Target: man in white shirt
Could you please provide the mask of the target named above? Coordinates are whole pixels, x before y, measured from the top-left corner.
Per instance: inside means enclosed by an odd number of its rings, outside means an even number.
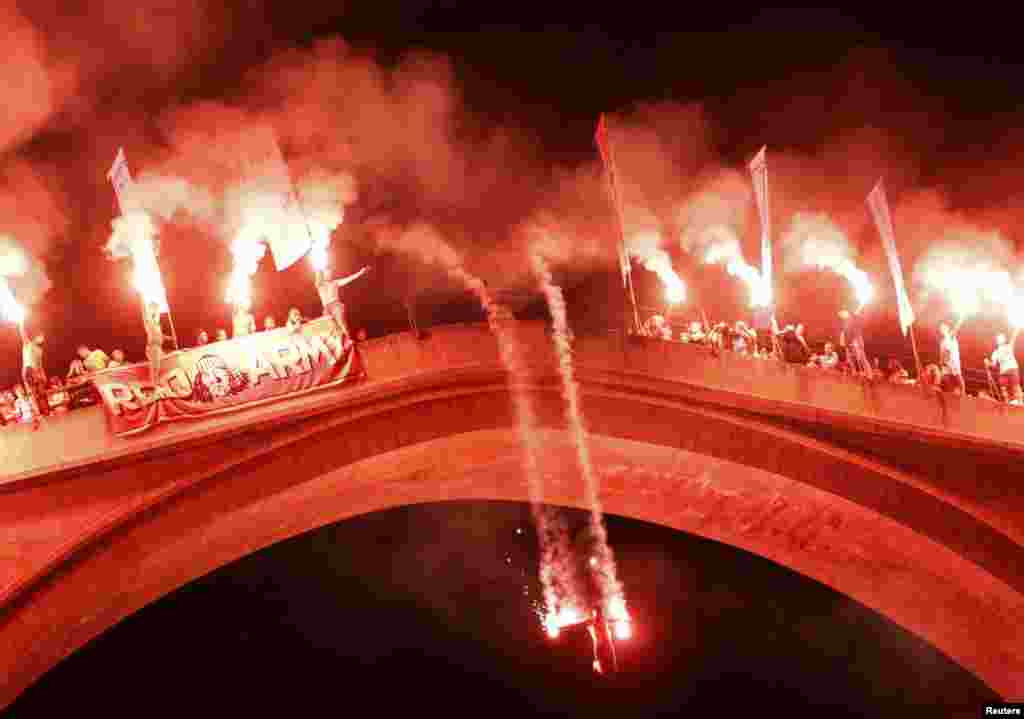
[[[962,321],[962,317],[952,329],[946,322],[940,324],[940,366],[942,375],[941,384],[943,391],[952,392],[956,394],[966,394],[961,364],[958,334]]]
[[[1016,404],[1021,404],[1024,399],[1020,382],[1019,367],[1014,355],[1014,346],[1020,328],[1016,328],[1013,333],[1012,337],[1008,342],[1005,334],[999,334],[996,339],[997,345],[990,358],[985,360],[986,366],[996,366],[998,375],[998,382],[1005,399]]]

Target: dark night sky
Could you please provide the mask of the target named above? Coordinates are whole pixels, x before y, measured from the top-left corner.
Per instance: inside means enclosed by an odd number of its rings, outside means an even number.
[[[927,707],[942,707],[943,716],[976,715],[979,706],[996,698],[987,688],[926,643],[851,600],[768,561],[733,548],[649,524],[612,517],[608,526],[637,626],[636,638],[621,649],[621,670],[612,683],[591,674],[589,638],[568,632],[549,644],[530,608],[537,597],[535,540],[527,506],[503,503],[447,503],[401,508],[339,523],[272,547],[212,573],[134,615],[55,668],[10,709],[18,719],[62,715],[70,696],[78,709],[125,717],[155,703],[173,713],[246,715],[284,708],[295,714],[362,710],[391,717],[428,711],[449,716],[476,716],[497,711],[501,716],[561,715],[642,716],[743,708],[780,709],[784,716],[809,716],[816,710],[838,717],[893,716]],[[572,512],[576,527],[585,524],[585,514]]]

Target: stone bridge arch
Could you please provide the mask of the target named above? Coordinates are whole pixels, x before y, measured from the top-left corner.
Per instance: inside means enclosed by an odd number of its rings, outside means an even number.
[[[329,402],[263,409],[240,423],[155,434],[132,452],[110,445],[96,461],[21,475],[9,481],[0,495],[0,522],[11,540],[0,564],[0,706],[4,706],[61,659],[126,616],[196,577],[270,544],[347,517],[412,503],[465,499],[528,500],[506,380],[481,328],[455,328],[420,343],[408,337],[365,347],[370,382]],[[865,413],[828,422],[818,406],[819,427],[807,426],[808,403],[762,413],[764,399],[745,394],[742,404],[726,391],[668,378],[636,365],[614,367],[632,352],[648,358],[676,349],[655,345],[618,348],[604,339],[604,355],[582,343],[576,361],[606,511],[687,531],[755,552],[836,589],[925,638],[1007,698],[1024,698],[1024,554],[1017,537],[1016,510],[1002,489],[982,488],[974,497],[940,471],[915,473],[885,461],[856,448],[872,444],[880,455],[925,443],[937,458],[954,451],[985,467],[1015,452],[1004,440],[983,441],[924,427],[917,438],[891,431]],[[546,502],[586,508],[558,384],[544,353],[549,341],[540,333],[523,341],[537,343],[531,396],[539,413],[545,450]],[[724,359],[684,353],[681,362],[701,361],[712,382]],[[96,412],[77,421],[101,443],[92,424],[103,419]],[[791,369],[750,365],[750,372],[780,371],[780,385]],[[822,426],[833,429],[835,442],[820,438]]]

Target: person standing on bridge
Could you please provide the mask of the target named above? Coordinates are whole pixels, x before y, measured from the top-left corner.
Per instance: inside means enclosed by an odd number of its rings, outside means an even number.
[[[47,379],[43,363],[43,347],[45,340],[44,334],[40,332],[30,338],[24,327],[24,323],[20,321],[18,325],[22,343],[22,379],[27,392],[31,397],[36,406],[33,423],[34,428],[38,429],[40,416],[49,417],[50,409],[47,390]]]
[[[147,340],[145,354],[150,363],[151,371],[151,383],[156,389],[163,355],[163,345],[166,339],[162,331],[160,305],[156,302],[147,302],[143,300],[143,319]]]
[[[236,306],[232,322],[233,334],[233,338],[251,335],[256,332],[256,322],[254,317],[250,311],[250,305],[247,303],[241,303]]]
[[[1016,328],[1009,342],[1004,334],[999,334],[996,339],[997,346],[990,358],[986,358],[985,362],[986,366],[996,366],[998,373],[998,383],[1006,401],[1016,404],[1021,404],[1024,399],[1020,382],[1019,367],[1014,352],[1014,347],[1020,328]]]
[[[942,322],[939,327],[941,339],[940,344],[940,363],[942,375],[941,386],[944,391],[962,395],[966,393],[965,383],[962,373],[958,333],[962,324],[962,318],[951,328],[948,323]]]
[[[325,272],[317,270],[315,274],[316,287],[324,310],[324,314],[332,318],[342,336],[347,337],[348,333],[346,324],[344,307],[339,298],[339,290],[343,287],[358,279],[371,270],[367,265],[357,272],[339,279],[328,279]]]
[[[861,314],[863,307],[862,306],[852,313],[845,309],[839,311],[839,316],[842,321],[842,327],[840,335],[840,345],[846,349],[847,359],[854,372],[870,378],[873,374],[865,351],[863,333],[863,318]]]

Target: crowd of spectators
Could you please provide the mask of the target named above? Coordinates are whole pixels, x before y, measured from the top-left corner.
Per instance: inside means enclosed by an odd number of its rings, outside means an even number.
[[[641,327],[640,334],[665,340],[706,346],[714,353],[731,352],[761,359],[771,359],[851,375],[859,375],[871,380],[906,385],[920,385],[935,391],[960,395],[969,394],[960,362],[958,334],[959,326],[944,324],[940,327],[940,362],[923,365],[920,379],[913,377],[898,358],[890,358],[883,364],[879,357],[869,360],[864,350],[863,337],[857,314],[844,311],[838,314],[844,326],[837,341],[826,340],[810,347],[802,324],[778,325],[773,318],[754,329],[742,321],[710,323],[704,320],[674,326],[662,314],[652,314]],[[978,398],[1024,406],[1024,399],[1013,349],[1017,334],[1009,338],[999,334],[991,358],[986,358],[983,386],[972,394]]]
[[[114,349],[109,354],[104,350],[80,345],[64,376],[56,375],[46,378],[46,392],[36,392],[24,382],[0,392],[0,426],[11,424],[30,424],[38,428],[41,415],[59,414],[78,407],[94,404],[100,400],[89,381],[96,373],[123,366],[129,363],[124,350]],[[293,307],[289,311],[285,324],[279,326],[274,315],[267,315],[262,322],[262,332],[283,329],[295,331],[307,321],[298,308]],[[189,349],[212,344],[208,333],[204,328],[196,332],[194,344],[180,349]],[[254,322],[235,322],[236,336],[258,332]],[[215,332],[215,342],[228,341],[228,331],[219,328]],[[356,333],[356,340],[366,340],[366,332],[362,330]]]

